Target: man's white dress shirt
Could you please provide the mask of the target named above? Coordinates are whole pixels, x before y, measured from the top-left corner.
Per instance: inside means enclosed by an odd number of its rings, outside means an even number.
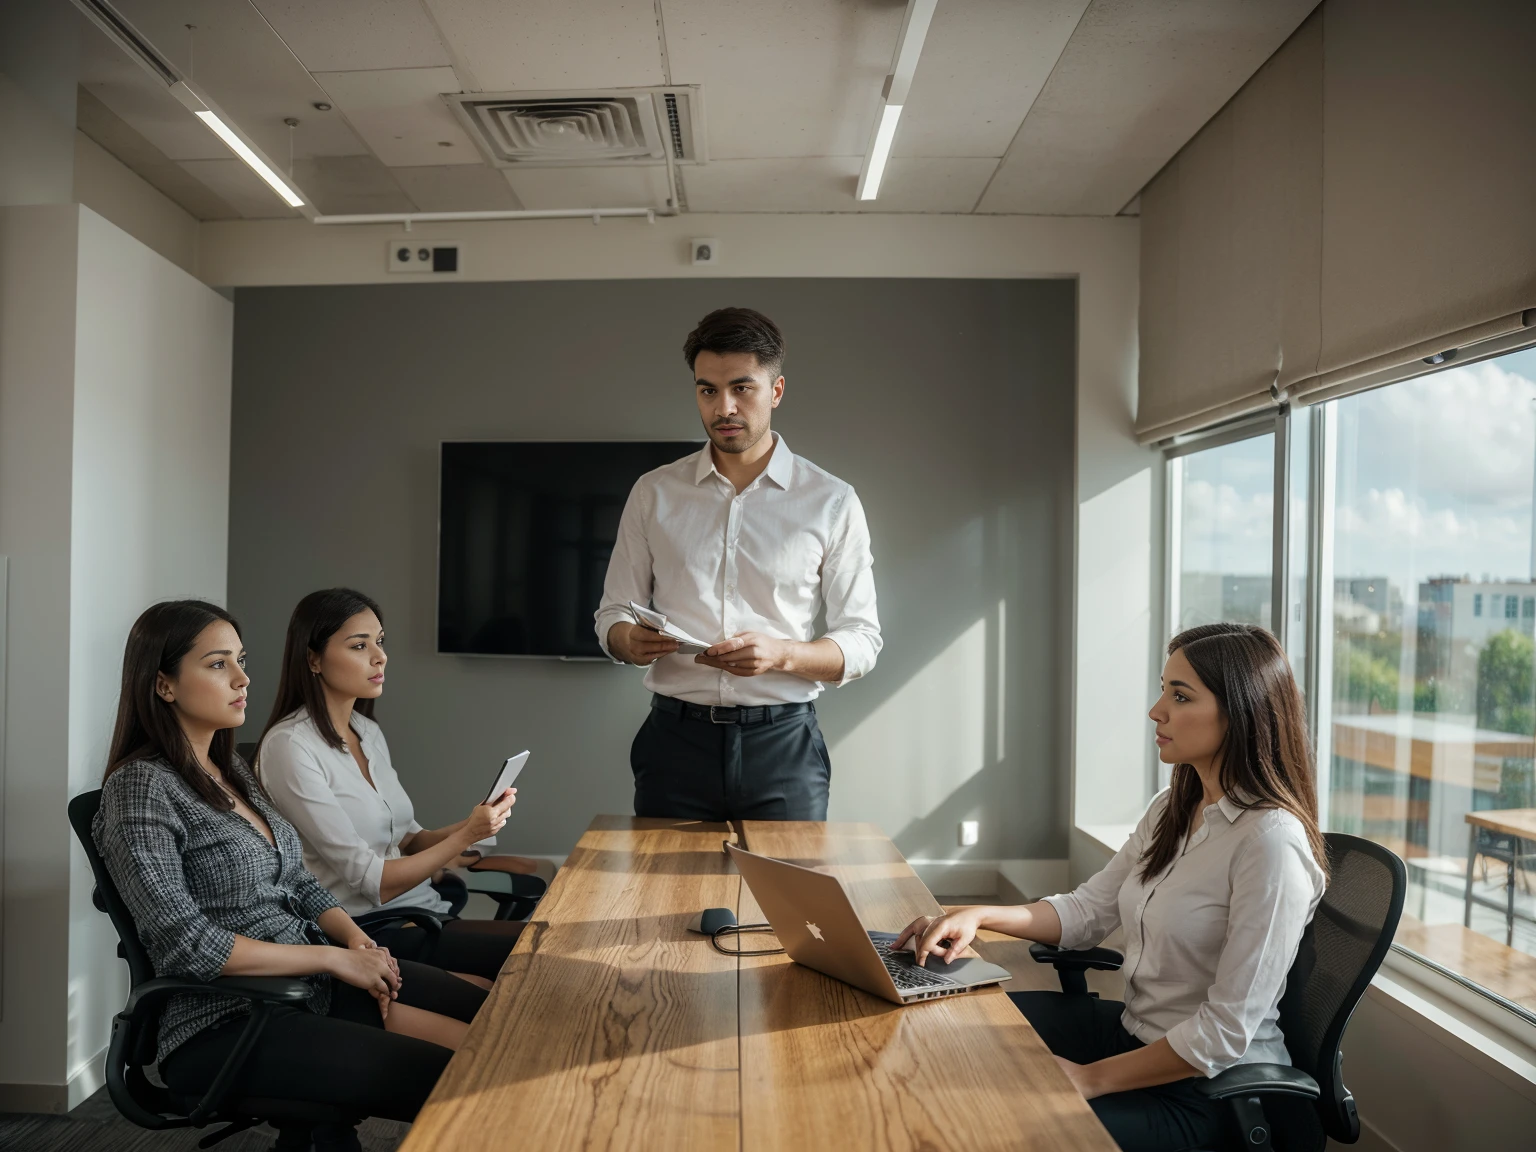
[[[1204,810],[1204,821],[1169,867],[1146,883],[1139,879],[1139,863],[1170,795],[1167,789],[1156,797],[1126,844],[1103,870],[1069,894],[1047,897],[1062,921],[1062,949],[1096,946],[1119,925],[1124,927],[1125,1008],[1121,1025],[1147,1045],[1164,1037],[1179,1056],[1209,1078],[1240,1062],[1291,1063],[1278,1022],[1279,1003],[1303,933],[1324,891],[1324,875],[1312,855],[1302,823],[1293,815],[1280,809],[1243,809],[1226,796]]]
[[[616,622],[634,623],[627,602],[653,606],[690,635],[713,644],[747,630],[796,641],[813,641],[818,613],[825,606],[827,633],[844,654],[843,684],[872,670],[881,647],[868,529],[861,503],[850,485],[790,452],[783,438],[774,433],[775,445],[765,470],[740,493],[714,466],[711,447],[643,475],[634,485],[622,515],[596,619],[596,634],[606,653],[608,632]],[[825,685],[778,671],[745,678],[695,663],[692,655],[672,654],[648,667],[644,684],[653,692],[703,705],[750,706],[810,701]]]
[[[400,841],[423,828],[414,819],[414,807],[394,771],[383,732],[375,721],[354,713],[351,724],[358,736],[375,786],[371,788],[350,752],[328,745],[303,707],[274,726],[263,739],[258,755],[259,778],[278,809],[298,830],[304,846],[304,865],[336,898],[346,912],[354,916],[389,907],[411,907],[446,913],[451,906],[425,881],[385,903],[380,890],[385,861],[401,858]]]

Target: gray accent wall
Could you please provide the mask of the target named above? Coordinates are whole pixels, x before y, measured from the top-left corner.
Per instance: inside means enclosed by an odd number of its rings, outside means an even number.
[[[640,670],[598,663],[446,656],[434,652],[438,443],[446,439],[685,439],[703,436],[680,344],[700,315],[725,304],[759,307],[786,331],[786,394],[773,423],[791,448],[856,486],[870,521],[885,649],[873,674],[823,695],[817,706],[833,759],[831,818],[878,822],[912,859],[1056,859],[1066,856],[1073,508],[1075,280],[738,279],[422,284],[236,290],[228,603],[244,625],[253,679],[249,727],[241,739],[254,739],[271,705],[285,622],[298,597],[321,586],[353,584],[383,604],[391,659],[387,691],[378,708],[396,766],[426,826],[462,819],[505,754],[533,749],[501,847],[531,854],[566,854],[594,814],[632,812],[628,746],[649,705]],[[980,820],[980,844],[958,848],[959,820]]]

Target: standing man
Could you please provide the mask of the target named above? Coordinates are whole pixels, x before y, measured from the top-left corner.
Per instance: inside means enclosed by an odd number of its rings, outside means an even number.
[[[841,685],[871,671],[881,648],[868,529],[861,503],[851,486],[792,453],[769,423],[784,393],[782,333],[768,317],[747,308],[724,308],[706,315],[685,340],[684,356],[695,379],[696,402],[710,444],[699,452],[640,477],[626,502],[595,621],[598,640],[614,660],[648,668],[644,683],[654,693],[650,712],[631,748],[636,815],[719,821],[731,819],[825,820],[831,766],[812,703],[827,683]],[[679,655],[677,643],[635,623],[627,604],[651,605],[688,634],[714,645],[696,656]],[[828,632],[816,639],[815,620],[824,607]]]

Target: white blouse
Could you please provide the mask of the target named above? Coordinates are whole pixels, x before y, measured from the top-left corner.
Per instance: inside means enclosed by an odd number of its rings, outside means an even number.
[[[1164,1037],[1179,1056],[1209,1078],[1239,1063],[1291,1063],[1278,1022],[1279,1003],[1303,933],[1324,891],[1324,876],[1312,855],[1302,822],[1282,809],[1244,809],[1227,797],[1204,809],[1204,821],[1169,867],[1145,884],[1139,877],[1139,862],[1170,796],[1166,789],[1154,799],[1127,843],[1104,869],[1069,894],[1047,897],[1062,921],[1061,948],[1095,947],[1119,925],[1125,928],[1125,1006],[1121,1024],[1146,1045]]]
[[[276,724],[262,741],[257,760],[260,780],[281,813],[298,829],[304,846],[304,864],[352,916],[387,907],[412,907],[445,913],[450,905],[425,881],[387,902],[381,901],[380,889],[385,861],[401,858],[400,841],[423,828],[414,819],[414,809],[392,766],[386,741],[379,724],[356,713],[351,720],[375,785],[371,788],[350,752],[328,745],[304,708]]]

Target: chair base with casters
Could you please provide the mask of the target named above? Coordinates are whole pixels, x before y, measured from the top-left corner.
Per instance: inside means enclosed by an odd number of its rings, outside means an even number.
[[[1300,942],[1280,1004],[1280,1026],[1295,1065],[1252,1063],[1235,1065],[1213,1077],[1196,1080],[1195,1090],[1209,1099],[1228,1102],[1236,1128],[1237,1147],[1263,1152],[1322,1152],[1329,1139],[1347,1145],[1359,1141],[1360,1123],[1354,1098],[1343,1081],[1341,1040],[1350,1017],[1390,946],[1400,918],[1407,887],[1407,868],[1395,854],[1371,841],[1339,833],[1325,833],[1331,880]],[[1119,969],[1124,957],[1110,949],[1067,950],[1037,943],[1029,949],[1035,961],[1054,965],[1065,994],[1086,994],[1086,971]]]
[[[239,1091],[240,1072],[276,1008],[304,1005],[310,990],[302,980],[285,977],[223,977],[208,981],[157,975],[125,905],[95,845],[91,829],[102,798],[98,789],[73,798],[67,807],[70,823],[85,852],[96,882],[92,902],[109,916],[119,937],[118,954],[128,965],[132,987],[123,1010],[113,1018],[105,1069],[107,1093],[117,1111],[131,1122],[150,1131],[223,1125],[198,1142],[203,1149],[264,1122],[280,1131],[276,1148],[288,1152],[308,1152],[319,1129],[324,1131],[323,1148],[344,1152],[359,1148],[354,1127],[363,1118],[336,1107],[311,1101],[249,1097]],[[185,994],[235,997],[250,1005],[250,1014],[231,1053],[202,1096],[188,1096],[152,1082],[146,1072],[156,1059],[156,1037],[160,1015],[170,997]]]

